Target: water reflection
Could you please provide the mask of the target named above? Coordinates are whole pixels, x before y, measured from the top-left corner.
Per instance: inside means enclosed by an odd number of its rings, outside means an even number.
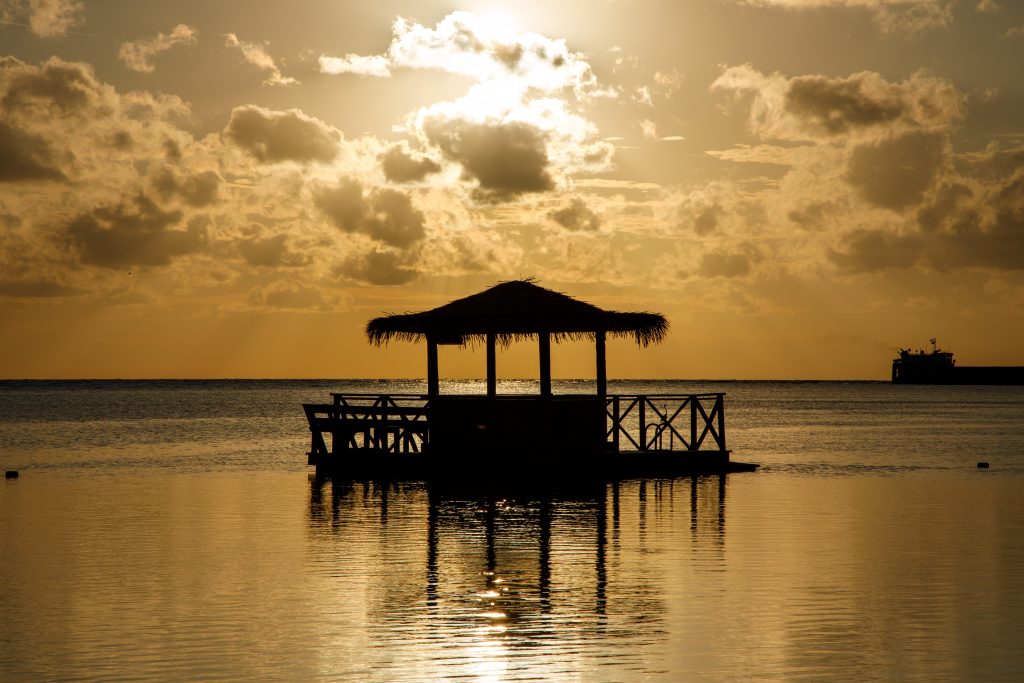
[[[417,676],[516,678],[517,668],[529,666],[532,676],[558,677],[593,669],[598,651],[597,666],[653,674],[643,650],[666,639],[667,590],[664,529],[686,532],[667,523],[689,507],[691,544],[724,562],[725,476],[670,480],[613,482],[559,496],[549,492],[481,493],[416,483],[333,481],[329,478],[310,478],[309,525],[317,566],[338,579],[346,600],[363,601],[375,619],[372,648],[389,651],[385,661],[417,661]],[[403,677],[404,664],[383,678]]]

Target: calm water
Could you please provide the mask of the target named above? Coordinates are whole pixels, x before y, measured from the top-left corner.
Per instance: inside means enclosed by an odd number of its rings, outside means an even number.
[[[0,482],[0,680],[582,680],[850,680],[1024,680],[1024,387],[895,387],[884,383],[612,382],[613,393],[726,391],[728,441],[736,459],[763,463],[758,473],[689,479],[623,482],[556,498],[494,497],[409,484],[387,487],[316,480],[304,466],[309,435],[298,403],[324,400],[330,390],[421,392],[418,382],[0,382],[0,467],[21,470],[21,479]],[[448,391],[483,391],[482,383],[447,386]],[[555,391],[584,391],[586,383],[564,382]],[[529,391],[531,384],[507,382],[503,391]]]

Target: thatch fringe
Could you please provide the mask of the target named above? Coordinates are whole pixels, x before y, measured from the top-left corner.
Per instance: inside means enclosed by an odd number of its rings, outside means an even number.
[[[659,343],[666,337],[669,325],[664,317],[656,313],[607,311],[569,296],[538,286],[531,279],[499,283],[489,289],[431,310],[418,313],[390,314],[370,320],[365,328],[369,343],[380,346],[395,340],[415,342],[430,336],[442,343],[476,344],[484,342],[488,334],[495,334],[497,342],[505,347],[514,342],[536,338],[539,333],[548,332],[555,342],[570,340],[593,340],[597,332],[603,330],[608,336],[633,337],[641,347]]]

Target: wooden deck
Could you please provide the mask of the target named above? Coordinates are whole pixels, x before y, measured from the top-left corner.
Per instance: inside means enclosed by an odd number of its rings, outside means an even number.
[[[331,403],[303,405],[312,436],[308,462],[322,469],[361,478],[419,479],[490,476],[499,478],[547,476],[601,477],[679,476],[704,472],[747,471],[757,467],[730,461],[725,435],[724,393],[676,395],[566,395],[446,396],[334,393]]]

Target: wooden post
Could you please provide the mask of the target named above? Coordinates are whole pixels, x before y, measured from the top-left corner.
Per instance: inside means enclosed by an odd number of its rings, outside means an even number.
[[[689,397],[690,405],[690,439],[689,450],[697,450],[697,401],[699,400],[697,395],[692,395]]]
[[[550,396],[552,392],[551,389],[550,335],[548,332],[538,332],[539,344],[540,384],[540,394],[543,396]]]
[[[640,450],[645,452],[648,450],[646,436],[646,413],[645,409],[647,401],[646,396],[638,396],[639,418],[638,417],[639,428],[639,438],[638,440],[641,447]]]
[[[717,394],[716,401],[718,409],[718,443],[720,450],[725,451],[726,449],[725,431],[724,410],[724,394]]]
[[[487,378],[487,396],[493,399],[496,395],[496,337],[495,333],[487,333],[486,338],[486,362],[487,366],[486,370]]]
[[[606,354],[606,336],[604,330],[600,330],[595,333],[596,351],[596,373],[597,395],[603,399],[607,394]]]
[[[619,453],[620,439],[619,432],[620,434],[620,399],[619,395],[615,395],[612,400],[613,404],[613,450],[616,454]],[[615,490],[617,496],[617,487]]]
[[[439,395],[439,380],[438,357],[438,351],[437,344],[431,336],[427,336],[427,370],[428,392],[428,397],[435,397]]]

